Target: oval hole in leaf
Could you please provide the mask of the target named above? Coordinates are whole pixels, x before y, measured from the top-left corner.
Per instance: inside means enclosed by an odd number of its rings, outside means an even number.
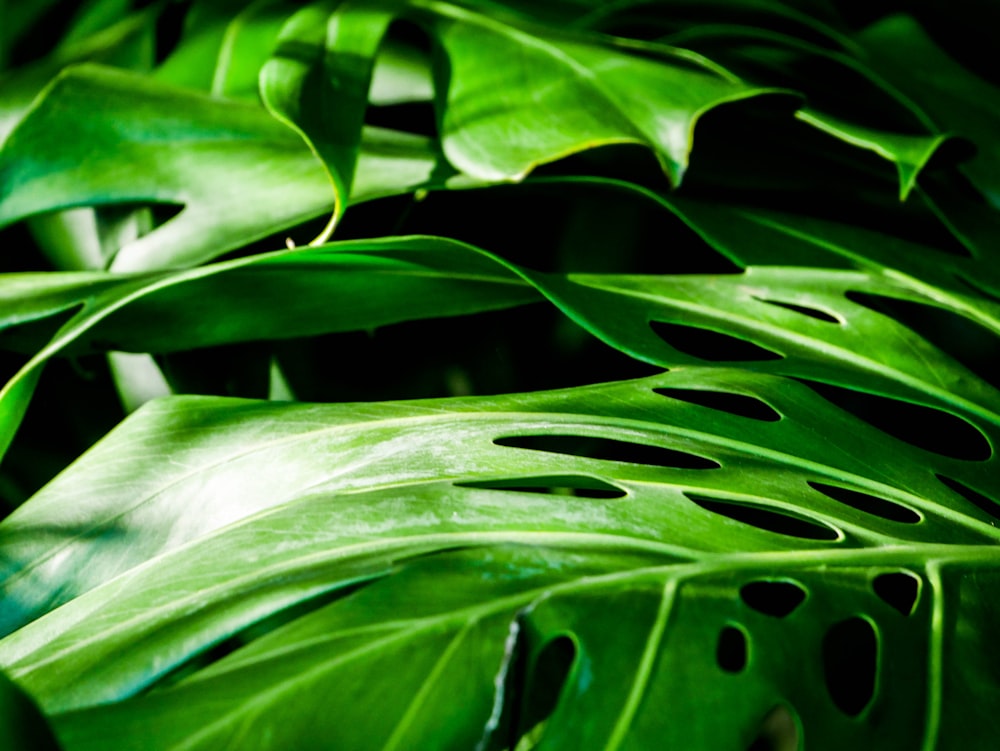
[[[720,668],[729,673],[738,673],[746,666],[748,650],[747,637],[743,630],[734,626],[726,626],[719,634],[716,651],[716,661]]]
[[[667,397],[747,418],[767,422],[773,422],[781,420],[781,415],[766,403],[759,399],[747,395],[725,392],[689,389],[665,388],[655,388],[654,392]]]
[[[825,322],[837,324],[841,324],[843,322],[836,317],[824,311],[818,309],[800,305],[763,298],[755,298],[760,302],[779,307]]]
[[[826,496],[862,512],[876,516],[889,521],[911,524],[920,522],[922,518],[917,512],[903,505],[859,491],[824,484],[819,482],[809,481],[810,486]]]
[[[1000,505],[985,495],[952,478],[939,474],[935,477],[950,489],[964,498],[986,514],[1000,521]]]
[[[797,751],[799,747],[799,733],[798,724],[795,717],[790,709],[784,705],[777,705],[769,711],[762,721],[756,737],[746,751]]]
[[[584,476],[548,476],[455,483],[456,487],[464,487],[482,489],[569,496],[600,499],[611,499],[624,497],[626,492],[615,486],[597,479]]]
[[[912,615],[918,600],[921,581],[919,577],[909,571],[899,571],[880,574],[873,580],[872,585],[874,592],[884,601],[904,616]]]
[[[682,324],[658,321],[650,321],[649,325],[655,334],[673,348],[683,353],[703,360],[715,362],[724,361],[766,361],[783,359],[782,355],[744,339],[710,329]]]
[[[852,617],[836,624],[829,629],[823,639],[822,651],[825,683],[829,694],[835,705],[845,714],[853,717],[859,715],[871,701],[874,695],[878,665],[878,637],[871,623],[861,617]]]
[[[545,723],[557,706],[559,698],[576,657],[576,649],[572,640],[567,636],[558,636],[550,641],[542,648],[529,670],[526,685],[513,694],[522,696],[520,712],[513,724],[519,739],[528,734],[537,735],[539,726]]]
[[[783,618],[789,615],[806,599],[807,593],[805,589],[797,583],[786,580],[757,580],[744,585],[740,590],[740,597],[748,606],[759,612],[772,617]]]
[[[990,444],[980,430],[963,419],[947,412],[903,401],[804,379],[798,379],[824,399],[884,432],[900,440],[927,451],[951,458],[973,461],[984,461],[992,455]]]
[[[786,513],[749,505],[688,493],[684,493],[688,498],[699,506],[707,510],[770,532],[788,536],[814,540],[836,540],[840,538],[840,533],[829,526]]]
[[[981,325],[949,310],[926,304],[878,295],[848,291],[845,296],[851,301],[895,320],[920,335],[936,347],[952,357],[985,381],[996,388],[1000,388],[1000,370],[995,366],[1000,358],[1000,337]]]
[[[657,446],[596,437],[567,435],[529,435],[501,437],[494,440],[496,445],[603,460],[656,466],[679,469],[718,469],[721,465],[715,461],[693,454]]]

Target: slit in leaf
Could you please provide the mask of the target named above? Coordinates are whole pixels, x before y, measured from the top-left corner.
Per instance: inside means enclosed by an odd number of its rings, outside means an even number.
[[[544,735],[546,723],[558,705],[559,699],[576,658],[576,648],[569,636],[558,636],[543,646],[531,664],[527,665],[527,654],[521,660],[521,666],[518,671],[522,686],[512,695],[522,697],[511,724],[513,738],[510,748],[521,748],[520,742],[526,738],[530,743],[529,748],[534,748]]]
[[[159,15],[155,30],[155,59],[157,64],[163,63],[177,48],[183,36],[186,17],[192,4],[189,0],[178,2],[169,3]]]
[[[809,520],[799,516],[751,505],[686,493],[688,498],[702,508],[763,530],[787,536],[813,540],[832,541],[840,538],[840,532],[825,524]]]
[[[908,616],[912,614],[916,606],[919,596],[921,581],[919,577],[908,571],[897,571],[880,574],[873,580],[872,585],[874,592],[885,602],[904,616]]]
[[[824,311],[814,308],[785,302],[762,298],[754,298],[761,302],[786,309],[820,321],[836,324],[843,323],[840,319]]]
[[[767,422],[775,422],[781,420],[781,415],[768,404],[757,398],[746,395],[726,392],[690,389],[666,388],[655,388],[655,393],[671,398],[750,419]]]
[[[971,461],[984,461],[992,455],[991,446],[980,430],[962,418],[941,410],[864,392],[804,379],[798,379],[819,395],[836,406],[895,438],[921,449],[947,457]]]
[[[150,683],[146,690],[160,690],[170,687],[210,666],[260,638],[335,601],[346,598],[382,577],[375,577],[362,581],[348,582],[343,586],[296,603],[270,614],[258,621],[247,626],[238,632],[207,646]]]
[[[876,516],[889,521],[910,524],[920,523],[922,517],[915,511],[896,502],[877,497],[863,492],[817,482],[809,481],[810,486],[824,495],[859,511]]]
[[[783,359],[783,355],[741,338],[706,328],[669,322],[650,321],[649,325],[655,334],[670,346],[682,353],[704,360],[713,362],[732,361],[767,361]]]
[[[980,510],[1000,522],[1000,504],[991,499],[987,496],[952,478],[937,473],[936,477],[951,490],[959,495],[975,506]]]
[[[874,696],[878,667],[878,638],[873,626],[866,620],[856,616],[840,622],[831,627],[824,636],[822,650],[825,683],[831,700],[841,712],[852,717],[858,716],[870,703]]]
[[[569,435],[528,435],[503,437],[493,440],[496,445],[603,460],[678,469],[715,469],[721,466],[718,462],[693,454],[664,447],[603,438]]]
[[[570,496],[599,499],[612,499],[625,497],[626,492],[615,486],[597,479],[584,476],[544,476],[455,483],[456,487],[461,487],[529,493]]]
[[[761,613],[776,618],[783,618],[789,615],[803,603],[807,595],[806,590],[798,583],[788,580],[768,580],[753,581],[740,588],[740,597],[748,606]]]

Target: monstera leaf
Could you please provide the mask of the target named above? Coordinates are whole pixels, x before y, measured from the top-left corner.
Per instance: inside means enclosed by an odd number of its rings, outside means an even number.
[[[991,50],[956,49],[948,28],[928,28],[929,6],[886,18],[823,1],[358,0],[300,3],[272,0],[131,4],[120,0],[16,6],[0,0],[0,133],[0,372],[0,501],[9,502],[0,529],[0,735],[12,748],[151,749],[682,749],[993,748],[1000,728],[999,606],[1000,282],[998,275]],[[445,376],[433,399],[387,392],[373,376],[379,369],[415,379],[437,367]],[[507,380],[476,381],[462,367],[486,351]],[[56,453],[19,494],[19,472]],[[267,388],[241,386],[263,365]],[[297,384],[326,384],[297,402]],[[566,365],[546,381],[538,372],[554,361]],[[344,374],[366,383],[340,391]]]
[[[960,463],[905,444],[850,416],[792,380],[719,368],[683,368],[647,380],[517,396],[360,405],[287,405],[193,398],[153,402],[3,525],[7,610],[32,615],[73,594],[84,593],[0,642],[3,666],[53,714],[67,748],[100,748],[112,726],[120,748],[282,747],[315,741],[345,747],[506,747],[542,721],[541,746],[645,747],[658,738],[697,748],[748,745],[775,706],[792,716],[799,733],[827,744],[920,743],[939,730],[911,722],[914,708],[943,727],[981,723],[997,688],[988,663],[951,664],[978,645],[996,617],[978,593],[995,575],[996,508],[979,506]],[[237,639],[264,614],[309,611],[188,678],[169,677],[215,645]],[[727,708],[723,720],[690,722],[708,699]],[[308,697],[325,695],[321,716]]]

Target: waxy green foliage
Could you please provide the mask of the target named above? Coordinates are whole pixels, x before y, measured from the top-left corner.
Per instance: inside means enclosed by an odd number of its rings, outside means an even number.
[[[1000,477],[994,448],[1000,444],[1000,281],[996,115],[1000,94],[974,49],[953,46],[972,17],[938,28],[935,2],[892,13],[808,0],[588,2],[195,0],[181,3],[90,0],[57,26],[55,3],[0,3],[0,226],[6,259],[0,275],[0,338],[6,382],[0,391],[0,492],[10,512],[0,524],[0,734],[14,748],[115,749],[606,749],[987,748],[997,743],[1000,694]]]

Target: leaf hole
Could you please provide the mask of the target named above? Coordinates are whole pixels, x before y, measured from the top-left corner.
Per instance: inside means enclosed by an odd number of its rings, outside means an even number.
[[[953,358],[995,388],[1000,388],[1000,370],[995,366],[1000,357],[1000,338],[985,327],[955,312],[931,305],[879,295],[848,291],[845,296],[850,300],[868,309],[893,319],[915,332],[939,349]]]
[[[365,121],[366,125],[394,130],[432,138],[437,136],[437,127],[435,111],[432,102],[407,102],[375,106],[370,106],[366,112]]]
[[[760,298],[754,298],[761,302],[786,309],[820,321],[836,324],[843,324],[840,319],[824,311],[814,308],[775,300]]]
[[[747,637],[743,630],[735,626],[726,626],[719,634],[716,651],[716,661],[721,669],[730,673],[737,673],[742,671],[747,664],[748,646]]]
[[[904,616],[910,616],[913,612],[918,601],[921,582],[919,577],[909,571],[898,571],[879,574],[872,582],[873,589],[877,596]]]
[[[522,692],[517,692],[522,698],[517,715],[511,724],[515,734],[510,747],[520,747],[517,741],[526,737],[536,740],[544,735],[545,724],[556,708],[568,677],[576,658],[576,647],[571,638],[562,634],[546,643],[537,654],[530,664],[521,668],[527,675]]]
[[[895,438],[921,449],[950,458],[972,461],[984,461],[992,455],[991,446],[980,430],[962,418],[941,410],[864,392],[804,379],[798,379],[820,396],[836,406]]]
[[[721,466],[718,462],[696,455],[663,447],[604,438],[568,435],[504,436],[493,441],[496,445],[610,461],[678,469],[716,469]]]
[[[704,509],[769,532],[803,539],[832,541],[840,538],[840,533],[831,527],[798,516],[750,505],[688,493],[684,493],[690,500]]]
[[[808,481],[810,486],[824,495],[859,511],[890,521],[908,524],[914,524],[920,522],[922,518],[917,512],[903,505],[859,491],[812,481]]]
[[[996,520],[1000,521],[1000,505],[989,497],[952,478],[937,473],[936,477],[951,490],[959,495],[980,510]]]
[[[824,636],[822,648],[825,683],[830,697],[839,710],[848,716],[856,717],[867,707],[874,697],[878,664],[878,641],[876,632],[869,621],[856,616],[840,622],[831,627]]]
[[[148,208],[150,213],[153,228],[157,228],[165,224],[180,214],[187,206],[182,203],[165,203],[162,202],[149,204]]]
[[[368,580],[349,582],[338,588],[303,600],[269,614],[229,636],[205,647],[189,656],[185,661],[171,667],[147,687],[144,692],[166,689],[205,669],[246,646],[282,627],[338,600],[344,599],[377,581],[378,576]]]
[[[179,2],[169,3],[160,13],[157,20],[155,31],[155,58],[157,65],[163,63],[179,45],[183,36],[186,18],[192,4],[191,0],[183,0]]]
[[[787,580],[757,580],[744,585],[740,590],[740,598],[751,608],[765,615],[777,618],[782,618],[786,617],[796,610],[805,600],[807,596],[806,590],[798,583]]]
[[[800,747],[798,722],[790,709],[784,705],[776,705],[766,714],[761,723],[756,736],[746,751],[797,751]]]
[[[570,496],[598,499],[612,499],[625,497],[626,492],[615,486],[597,479],[584,476],[550,476],[548,477],[534,477],[455,483],[456,487],[466,487],[470,488],[540,494]]]
[[[768,404],[757,398],[741,394],[715,391],[671,388],[655,388],[654,392],[664,396],[700,406],[755,420],[767,422],[775,422],[781,420],[781,415]]]
[[[670,346],[684,354],[711,362],[731,361],[767,361],[783,359],[783,355],[741,338],[706,328],[662,321],[650,321],[649,325],[655,334]]]

